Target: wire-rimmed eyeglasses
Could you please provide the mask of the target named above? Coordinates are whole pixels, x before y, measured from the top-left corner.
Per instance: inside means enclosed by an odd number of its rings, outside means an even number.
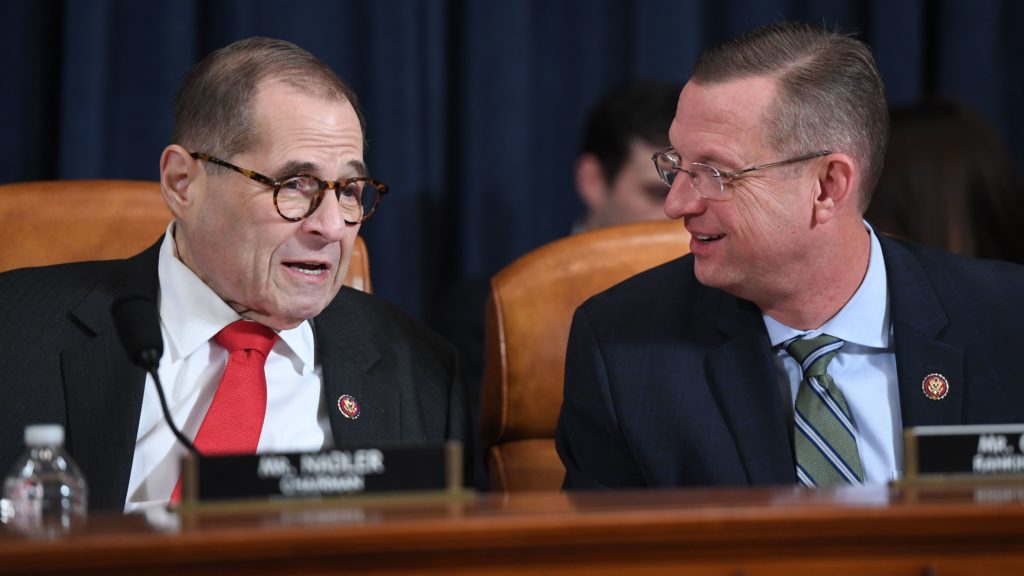
[[[683,167],[679,154],[672,147],[652,154],[652,160],[661,179],[664,183],[671,187],[677,174],[681,172],[687,175],[693,188],[701,197],[711,200],[726,200],[731,196],[723,182],[754,171],[800,162],[827,155],[832,153],[826,150],[814,152],[783,160],[754,166],[730,172],[725,172],[704,163],[692,163],[687,167]]]
[[[243,168],[204,153],[192,152],[191,157],[231,169],[255,181],[272,188],[275,207],[282,218],[291,221],[300,221],[313,214],[320,205],[327,189],[331,189],[335,191],[346,224],[354,225],[364,221],[374,214],[380,203],[382,198],[388,191],[388,185],[367,177],[355,177],[337,181],[325,181],[309,174],[297,174],[280,179],[273,179],[254,171]]]

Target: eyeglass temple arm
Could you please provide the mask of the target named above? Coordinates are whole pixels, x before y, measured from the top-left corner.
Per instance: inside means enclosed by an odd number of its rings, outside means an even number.
[[[236,166],[228,162],[212,156],[202,153],[194,152],[190,154],[193,158],[205,161],[230,169],[258,182],[273,187],[277,187],[280,182],[257,172]]]
[[[827,155],[833,153],[830,151],[820,151],[812,153],[806,154],[797,157],[755,166],[732,172],[721,172],[721,176],[732,178],[750,172],[763,169],[790,164],[807,160]]]

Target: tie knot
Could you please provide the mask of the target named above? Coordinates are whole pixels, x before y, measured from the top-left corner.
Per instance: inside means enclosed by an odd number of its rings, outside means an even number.
[[[259,323],[243,320],[239,320],[228,325],[214,336],[214,340],[231,353],[243,350],[256,350],[266,357],[279,336],[273,330]]]
[[[786,346],[787,351],[801,366],[804,377],[825,375],[827,366],[835,356],[844,343],[841,339],[825,334],[812,338],[800,338],[790,341]]]

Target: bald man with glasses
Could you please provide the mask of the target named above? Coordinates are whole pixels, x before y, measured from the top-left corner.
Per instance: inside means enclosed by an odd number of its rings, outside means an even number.
[[[165,351],[158,366],[172,420],[203,454],[313,451],[333,448],[435,444],[464,438],[465,402],[458,355],[451,345],[385,302],[342,285],[360,226],[378,211],[388,187],[370,176],[363,159],[365,132],[354,94],[327,65],[292,43],[252,37],[212,53],[191,71],[177,97],[174,135],[159,160],[162,194],[174,217],[161,241],[132,259],[18,270],[0,275],[0,321],[5,328],[0,359],[6,401],[0,406],[0,469],[6,469],[20,451],[23,426],[40,421],[65,424],[68,448],[89,481],[90,508],[130,511],[175,501],[180,493],[178,462],[186,452],[163,417],[153,379],[129,361],[114,330],[110,305],[121,296],[139,294],[157,302]]]

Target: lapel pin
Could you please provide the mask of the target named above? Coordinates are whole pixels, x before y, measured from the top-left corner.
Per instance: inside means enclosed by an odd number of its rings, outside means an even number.
[[[360,415],[360,407],[357,401],[351,396],[346,394],[339,397],[338,404],[339,409],[342,415],[349,419],[357,419]]]
[[[932,400],[941,400],[947,396],[949,389],[949,382],[943,375],[936,373],[928,374],[923,380],[922,385],[922,390],[925,396]]]

